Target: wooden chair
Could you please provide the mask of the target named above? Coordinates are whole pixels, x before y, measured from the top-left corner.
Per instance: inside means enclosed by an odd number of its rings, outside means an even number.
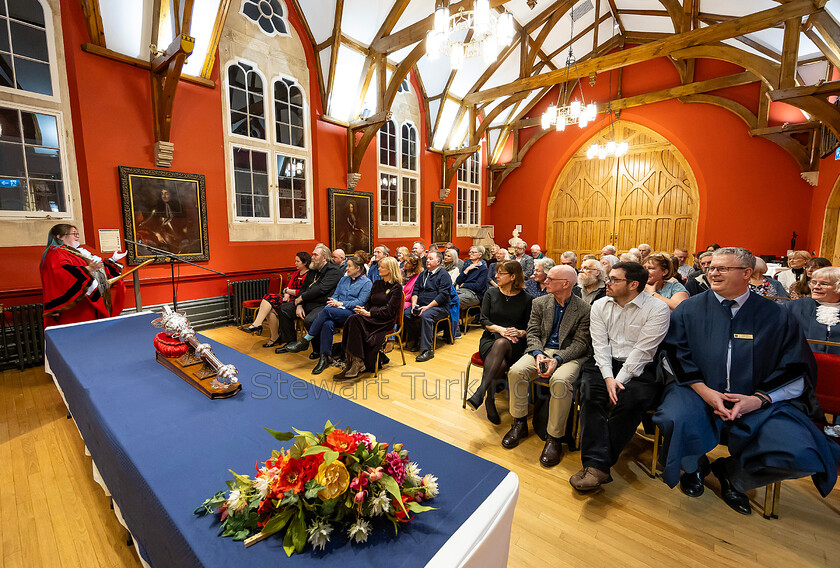
[[[405,294],[403,292],[401,301],[395,317],[395,330],[385,336],[385,342],[394,339],[398,342],[403,366],[407,365],[406,364],[402,340],[404,316],[404,310]],[[374,373],[376,373],[379,369],[380,356],[383,352],[381,350],[377,352],[376,363]]]
[[[466,369],[463,392],[462,408],[466,408],[466,403],[468,391],[470,371],[472,366],[483,368],[483,359],[479,352],[475,352],[471,357]]]
[[[251,320],[252,322],[259,309],[262,299],[262,298],[257,299],[241,301],[240,321],[243,326],[245,325],[245,315],[246,311],[252,311]],[[275,274],[269,278],[268,294],[277,294],[282,290],[283,274]]]
[[[439,320],[435,323],[434,328],[432,346],[433,354],[436,348],[437,336],[439,332],[438,326],[443,322],[446,322],[447,326],[443,329],[445,338],[450,345],[454,343],[454,337],[452,331],[452,326],[451,319],[449,315]]]
[[[480,305],[468,306],[465,310],[462,310],[460,319],[464,334],[468,331],[470,326],[482,327],[477,323],[472,323],[472,321],[476,315],[480,313],[481,309]]]

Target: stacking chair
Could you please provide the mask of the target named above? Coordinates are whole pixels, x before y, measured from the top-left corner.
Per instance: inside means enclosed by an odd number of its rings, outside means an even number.
[[[479,303],[478,305],[470,306],[463,311],[461,315],[461,324],[463,328],[463,333],[465,333],[469,330],[470,326],[474,326],[481,327],[481,325],[477,323],[472,322],[476,315],[480,313],[481,309],[481,305]]]
[[[404,313],[404,308],[405,294],[403,292],[401,301],[395,317],[395,330],[385,336],[385,342],[393,339],[397,341],[399,346],[403,366],[407,365],[406,364],[402,340]],[[377,354],[375,370],[375,374],[379,368],[380,356],[382,352],[381,349]]]
[[[261,304],[262,298],[249,300],[243,300],[241,304],[240,321],[244,328],[245,322],[245,315],[246,311],[251,311],[251,321],[255,318]],[[283,274],[275,274],[269,278],[268,294],[277,294],[282,290]]]
[[[439,327],[444,321],[447,327],[443,327],[444,337],[449,344],[454,344],[454,336],[452,330],[452,322],[451,318],[448,314],[447,316],[439,320],[435,323],[432,341],[432,350],[434,354],[436,346],[437,338],[439,331]]]

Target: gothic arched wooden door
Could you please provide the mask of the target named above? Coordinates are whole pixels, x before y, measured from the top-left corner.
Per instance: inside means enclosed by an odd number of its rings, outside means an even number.
[[[649,243],[654,251],[672,251],[676,246],[695,251],[699,199],[696,181],[683,155],[662,136],[640,125],[618,120],[615,124],[615,140],[629,142],[629,152],[620,158],[587,159],[586,151],[593,142],[605,142],[606,132],[600,133],[585,143],[564,168],[554,186],[548,208],[547,253],[556,260],[564,250],[574,250],[580,257],[585,254],[599,254],[604,245],[613,244],[622,252],[643,242]]]

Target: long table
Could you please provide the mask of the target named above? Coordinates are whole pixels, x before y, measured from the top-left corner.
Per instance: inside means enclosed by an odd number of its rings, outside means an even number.
[[[150,313],[50,328],[46,332],[47,369],[53,375],[98,470],[135,541],[142,560],[153,567],[270,566],[319,567],[325,560],[339,566],[505,566],[507,561],[512,517],[518,491],[518,478],[510,471],[208,339],[219,359],[237,366],[244,390],[232,399],[210,400],[155,361],[152,339],[159,330],[149,324],[156,315]],[[326,551],[312,551],[286,558],[280,538],[273,537],[247,549],[241,543],[217,536],[220,528],[214,516],[198,517],[192,512],[206,498],[224,488],[224,480],[232,478],[227,469],[253,476],[256,462],[264,461],[281,445],[264,430],[321,429],[327,420],[377,435],[379,441],[402,442],[423,471],[439,477],[440,495],[429,503],[438,509],[418,515],[395,536],[392,529],[378,531],[363,545],[350,545],[344,536],[335,534]]]

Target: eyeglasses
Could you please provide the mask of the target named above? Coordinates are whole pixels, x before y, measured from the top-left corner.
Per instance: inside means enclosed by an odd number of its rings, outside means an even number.
[[[831,287],[835,286],[830,282],[824,281],[811,280],[809,283],[809,287],[813,288],[820,287]]]
[[[546,276],[545,279],[545,281],[564,281],[571,282],[571,280],[563,278],[552,278],[548,276]]]
[[[497,271],[496,274],[497,276],[506,275],[510,275],[510,273],[505,272],[501,272]]]
[[[726,274],[732,270],[742,269],[746,269],[749,267],[740,267],[714,266],[710,266],[706,269],[709,274],[715,271],[719,272],[721,274]]]
[[[68,233],[64,236],[70,235],[71,236],[79,237],[80,235],[81,234],[77,231],[75,231],[73,232]]]
[[[581,267],[580,272],[597,272],[601,271],[597,268],[591,267],[587,267],[589,268],[582,268]]]
[[[610,277],[607,279],[609,284],[615,284],[618,282],[626,282],[627,280],[626,278],[622,278]]]

